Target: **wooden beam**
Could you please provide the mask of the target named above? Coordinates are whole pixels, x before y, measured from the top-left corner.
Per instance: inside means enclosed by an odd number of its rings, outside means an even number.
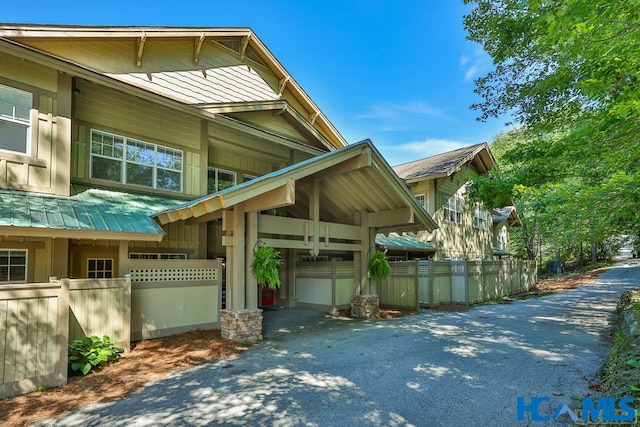
[[[242,43],[240,49],[240,56],[241,60],[244,60],[246,52],[246,50],[249,44],[251,36],[250,32],[242,41]]]
[[[278,98],[281,98],[286,87],[288,82],[290,81],[290,76],[288,75],[281,79],[280,79],[279,83],[279,87]]]
[[[390,210],[375,212],[367,214],[369,226],[374,228],[391,227],[389,226],[412,224],[414,223],[414,213],[412,209],[407,207],[408,208],[402,208]]]
[[[204,215],[196,218],[191,218],[186,220],[185,222],[187,225],[191,225],[204,223],[212,221],[220,220],[221,219],[223,215],[223,211],[222,210],[218,210]]]
[[[246,307],[246,285],[245,283],[246,275],[245,240],[245,213],[243,204],[234,206],[232,217],[233,217],[233,238],[232,255],[233,261],[231,282],[227,281],[227,295],[232,294],[231,311],[244,310]]]
[[[313,180],[318,180],[325,179],[364,168],[372,166],[372,154],[370,148],[366,148],[358,155],[348,159],[340,163],[322,170],[305,178],[302,182]]]
[[[200,36],[195,39],[194,44],[194,51],[193,58],[192,60],[194,65],[197,65],[199,61],[199,57],[202,46],[206,38],[203,32],[202,34],[201,32]]]
[[[319,219],[320,215],[320,183],[318,180],[314,180],[311,184],[309,195],[309,217],[312,222],[312,248],[310,251],[310,255],[315,256],[319,255],[320,229]]]
[[[250,212],[246,214],[246,229],[245,268],[245,290],[246,308],[250,310],[257,309],[258,307],[258,283],[251,271],[251,262],[253,258],[254,252],[258,244],[258,219],[259,217],[257,212]]]
[[[142,65],[142,59],[145,43],[147,39],[147,33],[143,32],[139,39],[136,42],[135,62],[135,66],[139,69]]]
[[[266,238],[259,238],[260,242],[266,245],[283,249],[308,249],[308,246],[301,240],[280,239]],[[358,244],[342,243],[330,243],[326,250],[342,251],[347,252],[354,252],[362,250],[362,245]]]
[[[270,215],[260,215],[258,232],[266,234],[276,234],[295,237],[305,237],[305,225],[307,225],[312,221],[304,219],[274,216]],[[358,226],[320,221],[319,224],[323,232],[321,237],[325,238],[328,231],[329,239],[342,239],[360,241],[360,227]]]
[[[295,180],[287,179],[284,185],[247,200],[245,203],[245,210],[248,212],[255,212],[269,209],[273,209],[285,206],[295,205]]]

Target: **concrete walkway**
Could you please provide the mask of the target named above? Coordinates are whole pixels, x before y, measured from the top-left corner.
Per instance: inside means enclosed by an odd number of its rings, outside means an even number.
[[[327,320],[323,326],[280,334],[250,349],[238,359],[205,365],[152,384],[140,392],[119,401],[78,411],[48,424],[63,426],[108,425],[150,426],[155,425],[235,425],[402,426],[504,426],[527,425],[516,420],[516,397],[551,396],[551,405],[540,405],[540,412],[547,415],[561,403],[576,407],[571,398],[581,399],[588,391],[588,380],[594,376],[606,353],[605,335],[618,297],[624,290],[640,287],[640,264],[634,259],[618,264],[593,283],[576,290],[537,299],[475,308],[463,313],[427,311],[415,316],[379,321]],[[569,421],[565,414],[563,419],[551,425]]]

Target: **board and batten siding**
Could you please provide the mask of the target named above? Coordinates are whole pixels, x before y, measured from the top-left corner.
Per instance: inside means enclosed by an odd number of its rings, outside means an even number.
[[[183,150],[183,194],[191,196],[202,196],[201,180],[201,120],[196,117],[111,89],[79,79],[76,81],[74,128],[73,134],[72,177],[77,180],[90,180],[89,170],[90,154],[90,136],[92,128],[172,148]],[[126,188],[128,186],[109,183],[110,186]],[[158,191],[164,194],[169,192]]]
[[[30,92],[33,96],[33,107],[30,114],[31,128],[30,155],[23,155],[19,153],[0,153],[0,187],[53,194],[69,195],[69,173],[68,169],[70,150],[71,129],[70,125],[71,103],[71,78],[56,71],[0,52],[0,83],[12,87]]]

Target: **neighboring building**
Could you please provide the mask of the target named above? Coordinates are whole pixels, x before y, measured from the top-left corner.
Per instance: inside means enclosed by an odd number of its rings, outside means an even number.
[[[509,256],[508,230],[512,226],[520,223],[513,206],[491,213],[480,204],[469,201],[465,189],[472,179],[479,176],[486,176],[495,166],[495,161],[487,144],[482,143],[392,167],[398,176],[403,179],[418,201],[438,224],[438,229],[431,232],[419,232],[416,237],[433,249],[430,254],[435,260],[458,259],[491,259]]]
[[[134,260],[226,258],[227,309],[234,314],[253,311],[261,302],[247,262],[256,244],[270,244],[282,250],[284,263],[283,286],[268,304],[297,305],[295,265],[305,256],[350,259],[355,278],[340,290],[341,304],[367,287],[367,261],[376,233],[433,230],[436,226],[368,140],[349,146],[333,125],[250,29],[230,28],[82,27],[0,24],[0,283],[46,282],[49,277],[100,278],[123,276]],[[319,306],[338,305],[332,292]]]

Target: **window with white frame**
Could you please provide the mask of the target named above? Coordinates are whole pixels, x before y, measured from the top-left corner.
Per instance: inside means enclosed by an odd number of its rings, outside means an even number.
[[[444,207],[444,220],[450,222],[461,224],[462,222],[462,203],[459,197],[455,196],[452,196],[445,202]]]
[[[0,252],[0,283],[23,283],[27,281],[27,250],[13,250],[2,249]]]
[[[427,209],[427,200],[428,202],[427,195],[425,194],[417,194],[416,193],[415,198],[419,205],[421,205],[426,211]]]
[[[87,278],[113,278],[113,259],[89,258],[87,261]]]
[[[247,182],[253,180],[257,178],[258,177],[253,175],[247,174],[243,174],[243,182]]]
[[[92,129],[91,134],[91,178],[164,190],[181,191],[182,185],[183,151],[159,145]]]
[[[506,226],[503,226],[500,230],[498,235],[498,239],[499,243],[502,248],[506,247],[506,245],[508,241],[508,230]]]
[[[183,260],[187,259],[187,254],[183,253],[129,253],[129,259],[135,259],[139,260],[146,259],[159,260],[178,259]]]
[[[237,177],[236,172],[226,170],[218,168],[209,167],[208,172],[208,193],[214,193],[236,185],[237,183]]]
[[[30,155],[30,138],[31,132],[30,111],[33,105],[33,95],[29,92],[0,84],[0,150]]]
[[[488,229],[488,211],[478,204],[474,205],[474,227],[481,229]]]

